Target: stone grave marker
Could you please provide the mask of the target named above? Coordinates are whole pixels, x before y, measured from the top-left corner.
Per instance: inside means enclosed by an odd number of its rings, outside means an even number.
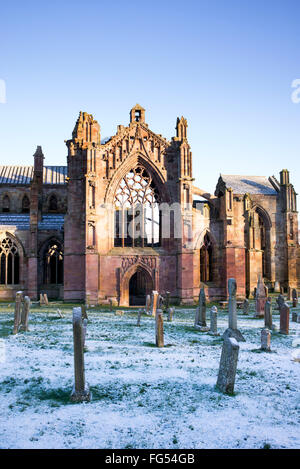
[[[223,393],[229,394],[233,394],[235,382],[237,366],[239,351],[239,345],[237,341],[234,337],[228,337],[224,339],[221,356],[219,368],[217,383],[217,388]]]

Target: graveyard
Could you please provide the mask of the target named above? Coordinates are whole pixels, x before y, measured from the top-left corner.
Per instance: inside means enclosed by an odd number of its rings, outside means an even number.
[[[155,317],[138,308],[117,308],[110,306],[96,306],[87,308],[86,333],[84,347],[84,366],[85,380],[89,387],[90,400],[77,401],[71,398],[74,383],[73,308],[82,306],[60,302],[31,305],[26,327],[21,327],[16,334],[15,303],[0,303],[0,410],[1,448],[104,448],[112,449],[150,448],[252,448],[296,448],[300,446],[299,423],[300,395],[300,321],[300,306],[290,301],[288,334],[281,333],[280,317],[275,294],[268,297],[273,306],[272,325],[266,330],[264,317],[257,315],[257,302],[250,300],[245,314],[243,308],[236,309],[237,316],[229,318],[228,309],[233,306],[214,303],[206,303],[206,318],[198,307],[175,306],[172,313],[159,310]],[[237,360],[234,387],[230,392],[222,392],[222,380],[218,374],[224,344],[230,345],[229,340],[236,345],[231,349]],[[163,337],[157,337],[157,329],[163,326]],[[269,341],[266,347],[262,345],[266,334]],[[228,335],[228,329],[240,332]],[[233,284],[231,302],[235,301]],[[222,338],[225,331],[229,338]]]

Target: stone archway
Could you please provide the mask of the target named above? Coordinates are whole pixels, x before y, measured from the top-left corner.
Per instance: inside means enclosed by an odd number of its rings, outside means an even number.
[[[151,294],[152,290],[154,290],[154,282],[151,273],[148,269],[139,265],[135,266],[127,271],[121,283],[120,300],[120,305],[125,306],[134,306],[132,305],[140,306],[145,305],[146,295]]]

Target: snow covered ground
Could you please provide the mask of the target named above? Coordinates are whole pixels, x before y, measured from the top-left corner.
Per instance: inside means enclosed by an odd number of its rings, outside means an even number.
[[[107,310],[96,308],[90,309],[85,354],[86,379],[90,386],[93,397],[90,403],[75,404],[70,402],[73,377],[72,305],[51,305],[47,307],[32,307],[29,324],[30,332],[13,336],[13,305],[0,305],[0,448],[256,448],[300,448],[300,362],[293,361],[300,351],[300,324],[290,322],[290,336],[272,333],[271,345],[272,353],[260,352],[260,334],[264,320],[253,319],[253,313],[244,317],[239,309],[238,325],[247,342],[241,343],[234,396],[223,395],[215,388],[222,345],[222,339],[193,330],[195,309],[176,308],[174,322],[168,323],[165,319],[165,349],[155,348],[155,327],[153,318],[142,316],[141,327],[136,327],[137,311],[126,310],[124,316],[117,316]],[[219,310],[218,326],[221,333],[227,328],[227,311]],[[273,313],[274,324],[279,325],[279,314]],[[58,306],[64,312],[63,320],[56,312]]]

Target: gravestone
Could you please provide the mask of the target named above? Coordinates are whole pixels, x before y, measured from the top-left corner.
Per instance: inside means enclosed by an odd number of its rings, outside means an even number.
[[[172,322],[173,319],[174,309],[173,307],[169,307],[167,311],[168,312],[168,316],[167,320],[170,322]]]
[[[71,401],[76,402],[90,401],[91,397],[88,385],[85,380],[84,357],[84,337],[82,316],[81,307],[77,307],[73,309],[73,332],[74,354],[74,373],[75,377],[73,390],[71,396]]]
[[[44,304],[47,305],[49,304],[48,298],[46,293],[43,295],[44,299]]]
[[[297,323],[300,323],[300,313],[297,313]]]
[[[256,291],[256,317],[263,317],[264,315],[264,308],[266,300],[266,288],[265,286],[261,275],[259,275]]]
[[[84,304],[82,305],[81,306],[82,318],[84,319],[88,319],[86,308],[86,305]]]
[[[296,289],[293,289],[292,292],[292,296],[293,306],[294,308],[298,306],[298,294]]]
[[[218,311],[216,306],[213,306],[210,311],[210,329],[209,334],[217,336],[218,334],[219,336],[217,329],[217,325]]]
[[[266,301],[264,309],[264,316],[265,328],[266,328],[271,330],[273,326],[272,321],[272,305],[270,300]]]
[[[234,392],[235,379],[239,352],[239,345],[237,341],[234,337],[228,337],[224,339],[221,356],[219,368],[217,383],[217,387],[222,393],[231,394]]]
[[[280,308],[280,333],[283,334],[288,335],[289,333],[289,317],[290,309],[287,303],[284,303]]]
[[[292,322],[297,322],[298,313],[295,311],[293,311],[292,314]]]
[[[281,306],[285,303],[285,299],[283,295],[281,294],[277,297],[276,301],[278,309],[280,310]]]
[[[156,312],[156,346],[162,348],[160,347],[164,347],[164,339],[163,320],[163,311],[158,309]]]
[[[140,308],[138,312],[137,322],[137,326],[140,326],[141,320],[142,311]]]
[[[113,309],[113,304],[112,299],[109,299],[109,309],[112,313]]]
[[[14,323],[13,334],[17,334],[19,332],[19,328],[21,321],[21,306],[23,298],[23,292],[21,291],[17,291],[19,292],[16,292],[15,304],[14,319]]]
[[[269,330],[270,329],[263,329],[261,332],[261,350],[268,351],[270,351],[271,334]]]
[[[243,313],[244,315],[248,315],[249,314],[250,304],[249,300],[247,299],[245,299],[243,303]]]
[[[151,298],[151,315],[154,317],[156,317],[157,306],[159,293],[157,292],[159,291],[152,291]]]
[[[223,337],[224,339],[229,337],[233,337],[238,341],[246,341],[241,333],[237,328],[237,317],[236,294],[236,288],[237,290],[236,279],[232,278],[228,280],[229,303],[228,308],[228,329],[224,332]]]
[[[30,306],[30,298],[27,296],[25,296],[24,299],[21,317],[21,325],[20,330],[24,331],[28,331],[28,322]]]
[[[145,311],[148,316],[150,313],[151,299],[150,295],[146,295],[146,298]]]
[[[277,281],[275,281],[274,286],[274,293],[280,293],[280,283]]]
[[[199,298],[199,303],[197,308],[196,309],[195,319],[194,323],[194,327],[202,332],[206,332],[210,330],[207,326],[206,319],[206,297],[204,288],[203,287],[200,289]]]
[[[45,304],[44,297],[42,293],[40,293],[40,300],[39,301],[40,305]]]

